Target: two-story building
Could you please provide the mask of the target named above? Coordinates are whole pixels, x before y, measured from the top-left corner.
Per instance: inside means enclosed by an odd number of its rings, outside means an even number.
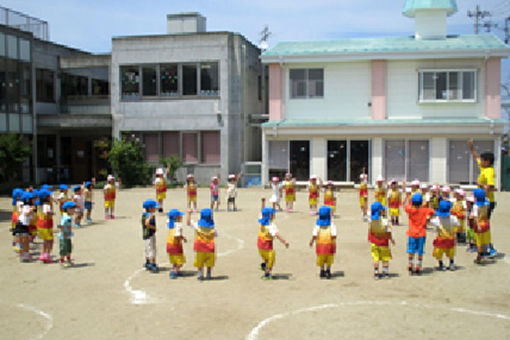
[[[324,41],[281,42],[263,54],[262,61],[269,66],[269,107],[270,121],[263,125],[263,182],[267,183],[271,175],[290,171],[300,180],[306,180],[312,174],[338,182],[357,182],[364,167],[373,183],[378,175],[391,178],[412,180],[416,178],[427,182],[469,184],[476,180],[478,169],[467,148],[466,141],[473,137],[477,149],[481,151],[489,150],[495,153],[497,173],[499,170],[500,139],[505,123],[501,118],[500,87],[501,59],[510,56],[510,48],[493,34],[469,35],[447,35],[447,18],[457,12],[455,0],[407,0],[403,10],[404,16],[415,19],[415,34],[403,37],[351,39]]]

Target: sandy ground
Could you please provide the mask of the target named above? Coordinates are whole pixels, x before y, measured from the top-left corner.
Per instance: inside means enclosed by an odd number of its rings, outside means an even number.
[[[142,270],[143,254],[140,219],[142,200],[154,196],[153,189],[131,189],[118,192],[116,220],[104,221],[100,193],[95,193],[94,224],[75,231],[73,256],[76,266],[63,269],[59,264],[21,263],[11,248],[11,236],[9,232],[10,199],[0,198],[0,269],[0,339],[129,339],[148,338],[205,339],[320,339],[324,338],[393,339],[408,337],[423,339],[481,339],[510,339],[510,260],[503,256],[490,265],[478,266],[473,263],[474,255],[458,246],[456,261],[459,269],[455,272],[439,272],[433,269],[437,265],[431,255],[433,234],[429,231],[424,262],[425,272],[421,277],[409,276],[407,272],[406,239],[407,220],[393,231],[396,242],[390,267],[392,278],[385,280],[374,281],[366,224],[362,223],[356,191],[341,191],[338,206],[339,217],[334,220],[340,232],[333,280],[319,280],[314,249],[308,247],[314,220],[307,212],[306,192],[298,192],[296,213],[278,213],[276,221],[282,235],[290,242],[289,250],[275,240],[276,258],[275,281],[263,281],[258,267],[260,262],[256,246],[261,195],[271,196],[269,190],[255,189],[239,189],[239,212],[225,212],[225,202],[214,218],[220,235],[217,240],[217,261],[212,281],[199,282],[194,275],[192,243],[193,231],[185,228],[185,234],[190,240],[184,248],[188,262],[184,268],[186,276],[175,280],[169,280],[169,265],[165,250],[165,215],[157,216],[158,261],[163,270],[157,275]],[[499,193],[496,197],[499,205],[493,217],[493,238],[500,253],[510,253],[510,230],[509,193]],[[169,191],[165,209],[186,207],[184,189]],[[199,208],[209,205],[207,189],[199,189]],[[58,254],[58,241],[52,255]]]

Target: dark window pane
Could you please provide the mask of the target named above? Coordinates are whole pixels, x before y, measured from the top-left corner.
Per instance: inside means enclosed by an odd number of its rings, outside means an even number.
[[[201,80],[201,96],[219,96],[219,80],[218,67],[218,63],[201,63],[201,75],[200,73]]]
[[[290,141],[290,151],[289,155],[290,159],[290,172],[295,176],[297,180],[308,180],[310,175],[309,171],[310,163],[309,145],[309,141]]]
[[[289,71],[290,79],[290,89],[291,93],[290,94],[291,98],[302,98],[306,97],[306,69],[292,69]]]
[[[139,75],[139,70],[138,66],[123,66],[120,68],[121,82],[121,90],[122,98],[126,99],[135,98],[139,98],[140,94],[139,89],[140,82]]]
[[[196,65],[184,65],[182,66],[183,74],[183,95],[196,95],[197,93],[197,69]]]
[[[105,96],[109,95],[109,82],[105,80],[96,79],[92,79],[92,95],[101,96]]]
[[[161,96],[178,96],[178,68],[177,64],[164,64],[160,66],[160,92]]]
[[[463,72],[463,84],[462,93],[463,99],[475,99],[475,72]]]
[[[346,169],[347,159],[347,145],[346,141],[328,141],[328,157],[327,161],[328,171],[328,180],[339,181],[346,181],[347,175]]]
[[[359,175],[363,173],[363,169],[365,169],[365,173],[368,174],[369,168],[369,141],[350,141],[350,181],[359,182]]]
[[[6,82],[7,90],[7,97],[8,105],[7,110],[11,113],[15,113],[19,112],[19,91],[20,75],[18,69],[18,62],[13,60],[7,60],[7,84]]]
[[[154,67],[143,67],[142,70],[142,75],[143,83],[142,90],[143,96],[155,96],[157,95],[156,80],[157,82],[156,73],[156,68]]]
[[[88,96],[88,79],[87,77],[64,73],[62,77],[62,94],[64,97],[71,96]]]
[[[447,99],[447,73],[445,72],[438,72],[435,74],[436,80],[436,99],[445,100]]]
[[[423,74],[422,72],[423,82],[423,88],[422,99],[425,100],[434,100],[435,98],[435,84],[434,79],[435,75],[434,72],[424,72]]]
[[[7,72],[5,60],[1,59],[0,60],[0,112],[6,112],[7,108]]]

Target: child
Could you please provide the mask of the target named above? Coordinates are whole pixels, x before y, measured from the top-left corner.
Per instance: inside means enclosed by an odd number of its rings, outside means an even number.
[[[385,184],[385,180],[380,174],[376,180],[375,197],[375,201],[379,202],[385,207],[386,207],[386,203],[387,189]]]
[[[477,188],[472,191],[475,198],[475,204],[471,213],[474,219],[474,233],[478,254],[474,262],[477,264],[483,264],[487,255],[491,256],[490,250],[491,238],[489,214],[490,206],[490,202],[486,199],[485,190]]]
[[[408,238],[408,247],[407,251],[409,258],[408,270],[410,274],[420,274],[421,272],[424,249],[426,238],[426,226],[429,219],[434,215],[434,211],[432,209],[423,206],[423,199],[421,194],[417,193],[411,197],[411,204],[405,205],[405,210],[409,217],[409,227],[407,232]],[[417,252],[418,254],[418,261],[416,266],[413,271],[414,261],[414,257]]]
[[[272,203],[272,207],[275,211],[277,208],[281,211],[282,209],[280,205],[281,196],[282,190],[282,186],[279,182],[279,178],[275,176],[274,175],[271,182],[272,194],[270,198],[269,202]]]
[[[475,222],[474,217],[472,213],[475,201],[474,196],[470,196],[466,198],[466,211],[467,219],[466,238],[467,246],[466,251],[473,252],[477,252],[477,246],[476,248],[474,229]]]
[[[292,174],[290,173],[286,173],[285,176],[284,186],[286,207],[287,212],[292,212],[293,210],[293,206],[296,199],[295,195],[296,191],[295,186],[296,188],[296,178],[292,178]]]
[[[439,192],[440,188],[439,185],[435,184],[433,185],[432,186],[430,192],[430,202],[429,207],[435,210],[437,210],[439,206],[440,196]]]
[[[309,197],[310,216],[311,215],[316,215],[317,211],[317,204],[319,196],[319,188],[323,185],[322,180],[323,179],[319,178],[319,185],[317,185],[317,176],[313,174],[310,178],[308,185]]]
[[[19,188],[14,188],[12,194],[12,204],[11,227],[11,231],[14,235],[14,231],[20,215],[23,204],[21,198],[23,194],[23,190]],[[20,253],[21,251],[20,239],[16,236],[13,236],[13,241],[12,245],[15,252]]]
[[[180,269],[186,261],[186,259],[183,253],[182,242],[187,242],[187,239],[183,236],[182,222],[182,218],[185,214],[176,209],[172,209],[168,214],[167,226],[169,230],[167,237],[167,252],[169,255],[169,259],[170,263],[173,267],[169,275],[172,280],[178,277]]]
[[[156,209],[160,207],[157,202],[151,199],[147,199],[142,205],[145,210],[142,214],[141,223],[142,221],[142,228],[144,244],[144,252],[146,261],[144,267],[149,270],[153,273],[158,273],[159,269],[156,264],[156,220],[155,215]]]
[[[324,196],[324,205],[330,207],[331,211],[331,215],[334,216],[336,209],[336,205],[337,199],[334,185],[332,181],[328,181],[325,189]]]
[[[103,190],[104,198],[105,218],[106,220],[115,218],[114,213],[116,193],[115,178],[113,175],[108,175],[107,178],[107,183],[104,187]]]
[[[260,225],[257,242],[259,253],[263,261],[260,266],[260,267],[264,272],[263,280],[268,280],[272,279],[272,271],[275,259],[275,252],[273,248],[273,240],[275,237],[288,248],[290,244],[280,236],[277,226],[274,224],[274,220],[276,211],[273,209],[265,206],[265,197],[260,200],[262,204],[261,217],[258,221]]]
[[[312,247],[314,242],[316,242],[317,265],[320,267],[320,278],[331,279],[331,267],[334,261],[334,256],[336,252],[336,246],[337,230],[335,225],[331,221],[331,217],[332,213],[331,208],[327,206],[324,206],[319,209],[319,215],[312,233],[312,238],[309,243],[309,246]]]
[[[43,240],[43,246],[41,254],[39,260],[45,263],[53,263],[50,254],[52,250],[53,244],[53,211],[51,203],[51,192],[44,189],[39,191],[40,208],[37,215],[37,225],[39,237]]]
[[[399,183],[393,178],[390,182],[390,189],[387,194],[388,204],[390,211],[391,221],[392,225],[399,225],[399,220],[400,208],[402,201],[402,194],[400,190],[397,185]]]
[[[156,198],[160,206],[159,211],[160,213],[163,212],[163,202],[166,198],[167,186],[167,182],[166,178],[170,169],[170,165],[168,165],[166,169],[160,168],[156,169],[156,177],[154,182],[154,186],[156,191]]]
[[[435,215],[437,217],[430,219],[430,224],[436,227],[437,232],[437,236],[433,243],[434,246],[433,255],[438,261],[438,270],[447,270],[442,261],[443,254],[451,260],[448,269],[455,271],[454,259],[455,253],[455,236],[459,223],[458,219],[454,216],[450,214],[450,203],[447,201],[441,201],[438,209]]]
[[[72,244],[71,239],[73,235],[72,230],[72,217],[77,204],[71,201],[67,201],[62,205],[63,213],[60,220],[59,229],[60,229],[59,236],[59,252],[60,258],[59,262],[62,266],[64,263],[64,258],[66,258],[69,265],[73,264],[71,260]]]
[[[19,240],[21,245],[20,260],[23,262],[27,262],[32,260],[29,250],[30,237],[29,226],[35,211],[35,197],[33,193],[29,192],[24,192],[22,196],[21,195],[21,200],[23,203],[20,214],[18,218],[16,226],[14,230],[14,234]]]
[[[389,261],[392,257],[390,248],[389,247],[389,242],[390,240],[394,246],[395,242],[392,237],[391,228],[386,218],[383,219],[385,207],[379,202],[374,202],[371,206],[371,214],[368,231],[368,239],[371,244],[371,253],[374,263],[374,279],[385,278],[389,278]],[[382,262],[382,275],[379,275],[379,262]]]
[[[451,211],[451,214],[457,218],[459,222],[459,227],[456,235],[456,239],[458,243],[462,244],[466,243],[465,224],[466,207],[466,203],[464,199],[465,198],[465,194],[464,190],[460,189],[456,189],[454,192],[454,199]]]
[[[451,192],[451,188],[447,185],[445,185],[441,187],[440,192],[441,193],[440,197],[440,201],[446,200],[445,201],[451,202],[450,194]]]
[[[200,220],[196,223],[191,221],[191,210],[188,210],[187,221],[187,225],[193,227],[195,230],[195,234],[194,249],[196,253],[194,264],[198,271],[198,276],[197,278],[200,282],[204,280],[204,275],[203,268],[207,267],[207,274],[205,279],[211,280],[212,268],[215,264],[215,237],[219,236],[216,231],[211,209],[202,209],[200,215]]]
[[[38,199],[39,190],[35,189],[34,188],[32,192],[34,196],[33,203],[33,205],[32,203],[34,209],[33,213],[29,222],[28,230],[30,234],[30,242],[34,243],[35,239],[37,235],[37,214],[39,202]]]
[[[422,183],[420,186],[420,192],[423,198],[423,205],[427,207],[430,207],[430,197],[429,188],[427,184],[426,183]]]
[[[192,204],[193,204],[193,211],[196,212],[197,210],[197,186],[195,183],[193,174],[188,174],[186,180],[187,199],[187,203],[188,209],[190,209]]]
[[[82,195],[82,187],[78,185],[75,185],[73,189],[74,193],[73,200],[76,204],[75,211],[75,218],[74,227],[76,228],[80,228],[81,226],[81,219],[83,218],[84,206],[84,199]]]
[[[242,172],[236,175],[231,173],[228,177],[228,182],[226,191],[227,193],[227,211],[231,211],[231,205],[233,210],[233,211],[237,211],[235,200],[237,195],[237,184],[239,180],[242,175]]]
[[[84,207],[87,212],[86,217],[88,225],[92,223],[91,214],[93,202],[92,204],[92,190],[95,184],[95,180],[96,179],[92,178],[92,182],[88,181],[85,182],[83,186],[84,186]]]
[[[216,209],[214,210],[218,211],[219,209],[220,202],[219,197],[219,188],[220,174],[218,174],[218,175],[211,178],[210,190],[211,198],[211,203],[210,207],[211,211],[214,207],[215,202],[216,204]]]
[[[477,181],[477,185],[481,188],[485,190],[486,196],[490,203],[489,208],[488,217],[489,221],[496,204],[494,196],[495,184],[494,157],[494,153],[490,152],[485,152],[479,155],[474,148],[473,144],[473,140],[469,140],[467,143],[473,157],[476,161],[478,165],[480,173]],[[490,256],[495,256],[497,252],[494,248],[492,242],[490,245]]]
[[[61,217],[63,213],[63,204],[67,201],[69,200],[68,193],[68,186],[65,184],[61,184],[59,187],[59,195],[57,196],[57,200],[59,204],[59,210]]]
[[[362,211],[363,215],[363,221],[368,221],[367,209],[368,203],[368,176],[365,172],[365,169],[363,169],[363,172],[360,176],[359,196],[360,202],[360,207]]]

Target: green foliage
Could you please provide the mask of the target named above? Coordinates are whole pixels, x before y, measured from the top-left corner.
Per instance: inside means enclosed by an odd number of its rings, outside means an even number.
[[[151,177],[155,167],[151,165],[145,160],[143,152],[142,145],[139,140],[123,138],[120,140],[113,141],[111,148],[107,154],[107,159],[114,173],[122,180],[122,184],[128,187],[136,185],[146,184],[150,182]]]
[[[23,142],[22,137],[14,134],[2,134],[0,137],[0,178],[3,183],[10,180],[21,179],[19,175],[21,173],[20,168],[25,160],[31,155],[32,151],[31,146],[24,145]]]
[[[110,149],[112,144],[110,139],[106,137],[102,138],[94,141],[93,144],[99,159],[108,161],[108,153]],[[104,168],[100,168],[98,172],[98,180],[106,180],[107,176],[109,173],[108,169]]]
[[[172,183],[175,179],[175,172],[185,164],[182,161],[179,156],[175,155],[171,155],[166,157],[161,157],[160,156],[159,161],[163,166],[165,168],[169,165],[170,165],[169,174],[168,172],[168,177]]]

